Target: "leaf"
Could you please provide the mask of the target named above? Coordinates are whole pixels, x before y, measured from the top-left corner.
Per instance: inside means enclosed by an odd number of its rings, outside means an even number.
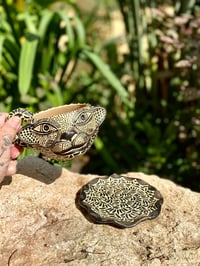
[[[3,51],[3,47],[5,39],[5,36],[0,36],[0,66],[2,63],[2,59]]]
[[[119,80],[116,76],[110,69],[101,59],[98,55],[92,52],[85,49],[82,52],[96,67],[102,74],[107,80],[115,89],[123,102],[127,104],[128,102],[128,93],[124,87],[121,84]]]
[[[29,90],[32,78],[33,70],[35,59],[38,42],[38,36],[33,34],[30,34],[26,36],[26,38],[22,44],[22,45],[19,62],[19,78],[18,83],[19,91],[21,95],[25,95],[28,91]]]
[[[3,62],[6,63],[7,67],[8,65],[10,66],[7,70],[11,68],[12,68],[16,67],[17,61],[18,63],[19,48],[15,41],[12,37],[8,36],[6,36],[2,35],[1,37],[0,35],[0,65],[3,66]]]
[[[38,33],[40,37],[40,45],[43,44],[43,40],[44,40],[46,36],[47,30],[51,21],[54,16],[54,12],[53,12],[50,10],[44,10],[42,14],[40,22],[38,28]]]
[[[52,57],[56,55],[55,51],[56,47],[54,41],[55,43],[55,33],[52,31],[48,32],[48,28],[50,28],[50,24],[53,23],[54,16],[55,14],[53,11],[49,10],[43,10],[41,18],[40,23],[38,27],[38,33],[40,37],[40,41],[38,44],[38,52],[37,57],[40,52],[41,57],[40,58],[40,68],[41,72],[46,72],[46,71],[51,69],[51,67]],[[46,40],[46,44],[45,42]]]
[[[69,50],[72,50],[73,51],[75,44],[75,38],[73,30],[72,25],[68,16],[66,12],[67,11],[60,10],[62,11],[57,11],[57,13],[60,17],[65,23],[66,32],[68,36],[68,42]]]
[[[79,16],[74,16],[73,18],[75,22],[76,27],[75,28],[75,29],[77,33],[77,40],[78,48],[81,47],[81,48],[85,45],[86,41],[85,30],[83,24],[79,18],[77,17]]]

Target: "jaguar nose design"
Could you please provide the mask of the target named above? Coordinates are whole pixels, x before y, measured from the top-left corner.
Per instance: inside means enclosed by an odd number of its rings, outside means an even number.
[[[63,140],[69,140],[70,141],[73,137],[76,133],[77,134],[78,133],[73,130],[70,130],[70,131],[62,133],[60,139]]]

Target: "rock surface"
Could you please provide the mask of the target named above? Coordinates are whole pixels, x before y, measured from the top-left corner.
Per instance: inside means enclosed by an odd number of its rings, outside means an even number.
[[[43,160],[32,157],[27,157],[19,162],[18,173],[10,178],[6,178],[1,187],[0,194],[0,266],[9,265],[67,265],[71,266],[82,265],[108,266],[117,265],[176,265],[200,265],[200,194],[178,186],[170,181],[139,173],[127,173],[128,176],[139,178],[144,180],[158,189],[164,197],[164,201],[160,215],[156,219],[143,222],[132,228],[120,229],[107,225],[95,224],[87,220],[77,207],[75,203],[76,194],[81,187],[96,176],[76,174],[57,166],[53,166]]]

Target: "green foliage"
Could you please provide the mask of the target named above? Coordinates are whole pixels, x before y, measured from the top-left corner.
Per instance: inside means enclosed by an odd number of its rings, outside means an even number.
[[[26,3],[22,1],[8,4],[7,0],[3,0],[0,9],[0,110],[7,111],[17,107],[25,107],[35,112],[52,106],[56,106],[73,102],[88,102],[95,105],[103,105],[107,110],[107,118],[93,147],[89,152],[90,162],[83,171],[105,174],[128,171],[141,171],[151,174],[157,174],[200,191],[199,172],[200,166],[199,141],[200,131],[199,76],[200,64],[199,47],[200,39],[198,11],[199,7],[197,1],[169,1],[119,0],[117,8],[113,1],[105,1],[84,9],[79,8],[78,4],[72,1],[30,1]],[[108,29],[113,20],[112,11],[119,11],[122,16],[126,34],[104,40],[99,29]],[[120,47],[122,42],[128,48],[121,52]]]
[[[129,52],[121,65],[121,69],[127,69],[126,73],[121,72],[121,76],[127,74],[134,85],[135,100],[134,117],[127,122],[129,134],[134,141],[130,140],[125,150],[129,157],[132,155],[132,169],[140,170],[149,173],[155,173],[191,187],[195,190],[200,190],[199,174],[200,164],[200,155],[198,151],[200,127],[199,126],[199,113],[200,109],[199,100],[199,81],[198,74],[200,70],[199,42],[200,38],[199,31],[199,20],[197,16],[198,5],[191,5],[192,1],[181,1],[177,1],[175,7],[170,1],[166,4],[156,4],[156,1],[152,1],[147,4],[147,1],[135,1],[128,0],[118,2],[124,21],[128,38]],[[123,162],[123,165],[129,165],[127,157],[127,162]],[[132,154],[129,148],[129,144],[132,149]],[[127,89],[129,85],[124,84]],[[118,144],[118,151],[121,149]],[[126,170],[131,170],[128,166]],[[126,135],[122,137],[124,139]]]
[[[105,83],[110,84],[122,98],[125,102],[129,95],[116,77],[94,49],[88,45],[86,39],[85,26],[73,4],[66,5],[61,3],[59,8],[55,7],[45,7],[43,2],[43,8],[33,0],[20,13],[15,5],[9,4],[4,0],[3,2],[1,15],[3,23],[0,27],[1,59],[1,74],[0,81],[2,89],[6,93],[2,93],[2,104],[1,109],[8,110],[12,109],[20,105],[24,106],[28,105],[34,111],[43,109],[53,105],[55,106],[70,102],[75,99],[77,94],[85,94],[91,85],[96,87],[99,79],[105,78]],[[76,71],[81,64],[88,68],[88,71]],[[79,101],[88,99],[82,96]],[[97,89],[98,93],[102,94],[101,90]],[[92,72],[93,78],[90,77]],[[7,95],[10,96],[8,101]]]

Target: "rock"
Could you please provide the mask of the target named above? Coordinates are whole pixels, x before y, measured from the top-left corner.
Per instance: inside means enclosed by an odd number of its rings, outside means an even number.
[[[95,224],[87,219],[75,204],[76,195],[80,188],[97,176],[91,175],[83,175],[71,172],[58,166],[53,166],[43,160],[33,157],[27,157],[19,161],[18,174],[6,179],[1,186],[0,195],[0,227],[1,231],[0,238],[0,265],[49,265],[67,265],[71,266],[82,265],[108,266],[118,265],[200,265],[200,194],[179,186],[168,180],[162,179],[156,176],[150,176],[140,173],[129,173],[126,175],[142,179],[158,189],[162,194],[164,201],[160,215],[155,219],[142,222],[134,227],[125,229],[120,229],[107,225]]]

